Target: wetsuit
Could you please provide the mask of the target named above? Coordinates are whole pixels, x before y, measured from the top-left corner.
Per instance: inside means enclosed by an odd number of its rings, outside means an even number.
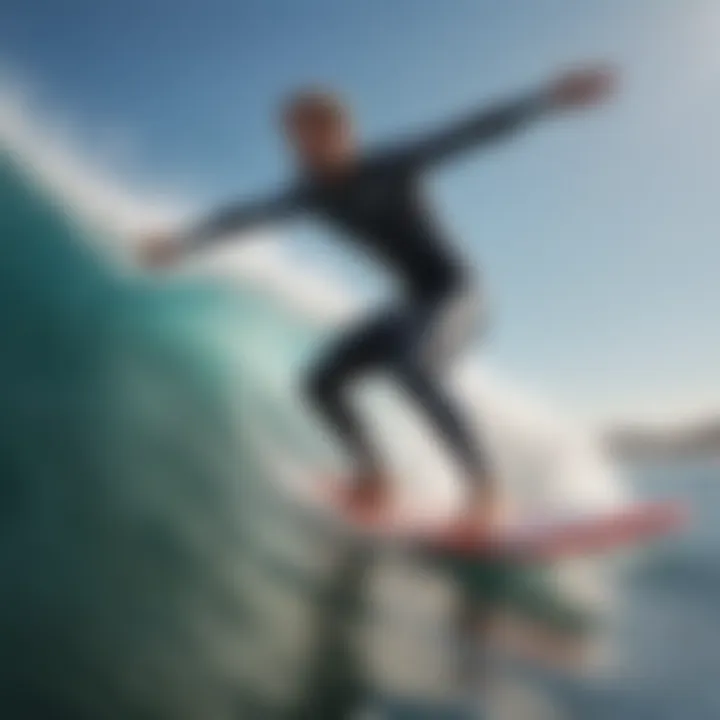
[[[547,111],[548,104],[543,96],[536,95],[467,117],[439,132],[367,155],[341,174],[330,179],[305,177],[289,190],[262,202],[231,206],[212,215],[188,233],[186,240],[195,246],[266,221],[286,218],[303,211],[328,221],[352,241],[362,247],[393,273],[403,287],[400,301],[346,331],[309,374],[306,386],[310,398],[337,432],[354,459],[358,474],[374,476],[380,472],[380,459],[345,396],[350,383],[360,375],[377,370],[390,371],[405,390],[419,403],[470,479],[480,481],[487,475],[486,459],[439,381],[441,368],[473,336],[474,316],[480,305],[472,272],[445,236],[419,191],[423,174],[443,161],[482,143],[501,138]]]

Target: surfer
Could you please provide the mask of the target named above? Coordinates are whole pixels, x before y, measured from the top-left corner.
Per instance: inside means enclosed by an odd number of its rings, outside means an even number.
[[[354,463],[354,475],[347,498],[350,510],[372,510],[384,507],[389,490],[379,454],[347,399],[350,383],[368,372],[388,371],[426,413],[435,431],[446,443],[461,468],[472,495],[467,518],[474,524],[491,521],[499,504],[498,491],[488,457],[445,390],[441,379],[444,366],[471,340],[481,300],[474,271],[450,241],[420,193],[420,181],[429,171],[482,145],[505,137],[534,121],[566,108],[587,106],[603,99],[611,89],[613,76],[603,68],[569,72],[535,92],[493,108],[476,111],[436,131],[372,151],[361,151],[356,142],[351,115],[345,103],[333,92],[312,88],[293,93],[282,108],[282,126],[302,172],[289,188],[256,202],[229,205],[182,232],[149,236],[140,250],[146,265],[158,268],[220,239],[263,223],[307,212],[328,222],[390,270],[401,286],[400,299],[378,313],[347,329],[309,373],[305,386],[312,403],[338,435]]]

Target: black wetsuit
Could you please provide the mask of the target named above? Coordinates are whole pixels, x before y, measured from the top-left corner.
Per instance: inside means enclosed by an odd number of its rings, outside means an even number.
[[[480,303],[475,293],[474,275],[449,243],[419,191],[421,178],[428,169],[477,145],[506,135],[547,110],[546,98],[535,95],[492,110],[474,114],[444,130],[367,155],[352,168],[331,180],[307,176],[291,189],[263,202],[232,206],[213,215],[189,232],[187,241],[197,245],[266,221],[289,217],[299,212],[308,212],[330,222],[350,240],[361,246],[394,274],[403,288],[400,301],[345,332],[309,375],[307,386],[310,397],[340,435],[362,475],[380,473],[380,459],[348,403],[345,392],[350,382],[361,374],[379,369],[392,372],[404,388],[420,403],[461,464],[468,478],[483,479],[487,461],[438,381],[443,364],[472,336],[472,319]]]

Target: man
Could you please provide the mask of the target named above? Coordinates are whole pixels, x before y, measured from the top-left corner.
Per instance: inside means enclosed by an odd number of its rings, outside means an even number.
[[[346,392],[352,380],[371,371],[389,371],[422,408],[459,463],[472,494],[469,518],[473,523],[491,520],[497,506],[497,492],[488,461],[439,381],[443,367],[472,336],[472,319],[480,303],[473,271],[452,246],[418,191],[422,176],[439,165],[485,143],[499,139],[535,120],[561,109],[588,105],[605,98],[612,86],[612,75],[602,69],[568,73],[537,92],[489,110],[473,113],[439,131],[377,151],[361,153],[356,142],[349,110],[335,94],[315,89],[300,91],[288,100],[282,111],[282,125],[302,172],[290,188],[264,201],[223,209],[178,236],[160,235],[149,239],[143,250],[146,263],[158,267],[224,236],[241,232],[261,222],[308,212],[327,221],[389,269],[401,286],[400,298],[386,310],[347,330],[311,372],[306,384],[308,396],[344,444],[354,464],[354,477],[346,498],[351,511],[373,512],[384,507],[389,489],[378,453],[348,402]]]

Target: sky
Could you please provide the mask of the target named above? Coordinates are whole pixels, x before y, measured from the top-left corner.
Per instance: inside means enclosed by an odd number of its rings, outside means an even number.
[[[254,197],[277,186],[291,171],[274,115],[279,101],[291,87],[317,81],[340,89],[353,103],[364,140],[370,143],[437,126],[463,112],[531,90],[567,67],[598,61],[615,65],[621,75],[621,92],[608,106],[539,123],[501,146],[477,151],[429,178],[438,211],[471,259],[481,265],[493,319],[483,350],[491,363],[589,418],[655,418],[720,411],[720,207],[716,199],[720,173],[720,3],[707,0],[285,0],[4,0],[0,13],[0,69],[13,80],[28,86],[59,119],[71,118],[88,144],[112,153],[120,173],[141,186],[154,185],[190,198],[200,207],[235,197]],[[282,230],[303,260],[330,266],[367,290],[376,289],[375,275],[311,222]]]

